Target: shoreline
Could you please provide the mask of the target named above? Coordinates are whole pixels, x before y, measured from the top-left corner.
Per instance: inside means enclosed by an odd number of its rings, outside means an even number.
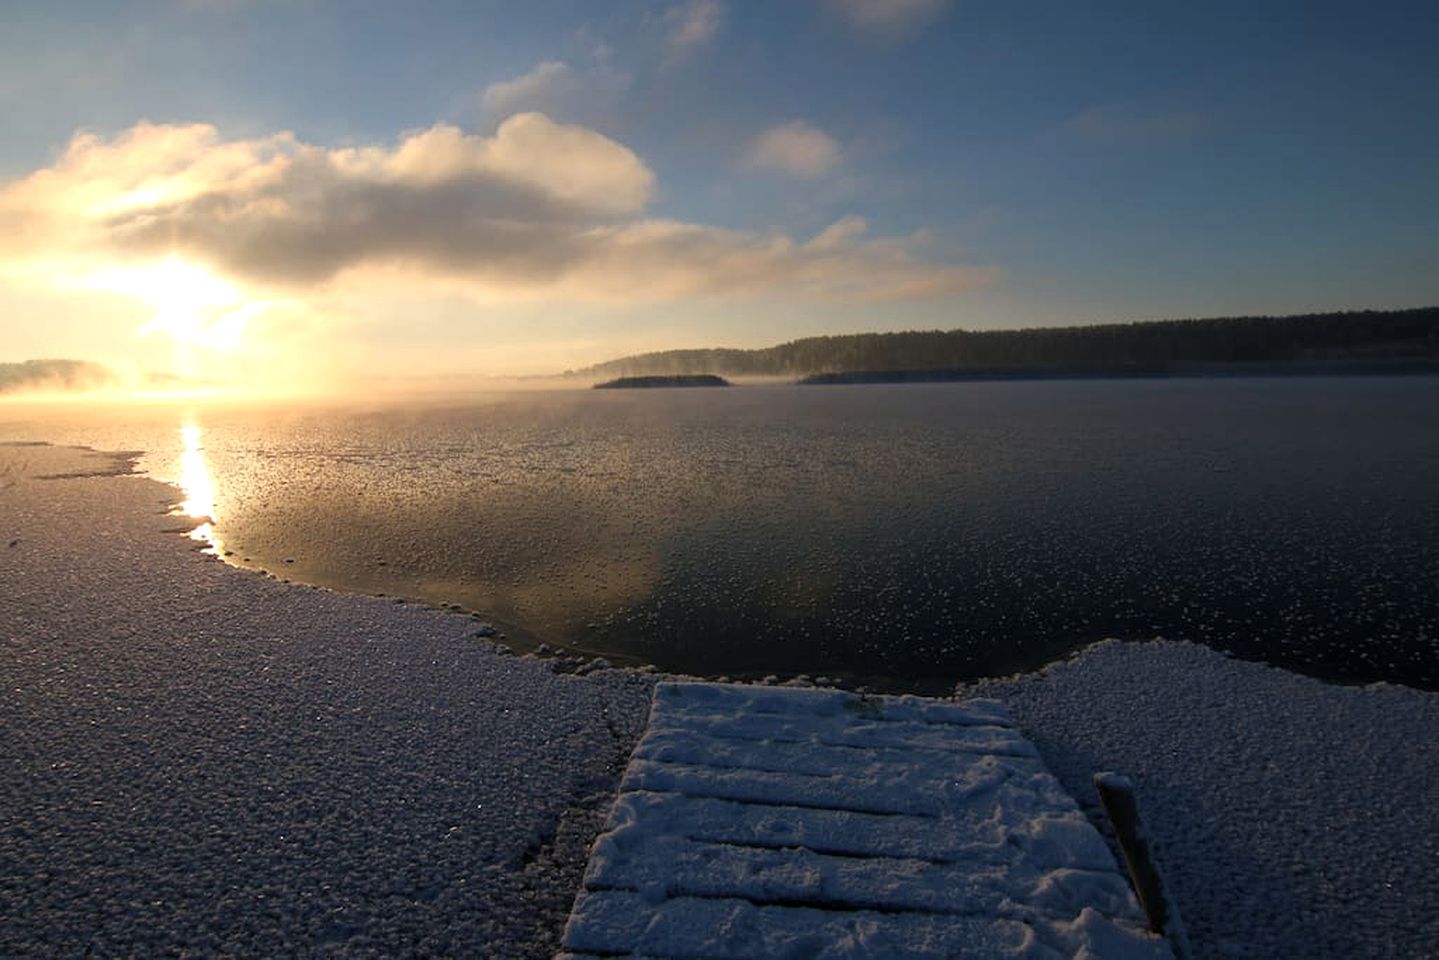
[[[359,955],[413,953],[540,957],[551,955],[626,756],[644,726],[653,677],[633,671],[557,672],[551,662],[511,654],[472,636],[473,621],[455,614],[238,573],[173,534],[172,487],[117,468],[113,459],[57,447],[0,448],[0,533],[0,637],[8,648],[0,667],[0,758],[12,773],[0,787],[9,822],[0,834],[0,853],[12,866],[0,891],[0,955],[167,952],[275,955],[323,949]]]
[[[1072,367],[958,368],[879,370],[848,370],[804,375],[794,382],[799,386],[879,385],[917,383],[967,383],[1051,381],[1281,378],[1382,377],[1434,376],[1439,373],[1439,359],[1422,358],[1381,361],[1341,361],[1249,362],[1101,368]]]
[[[631,747],[645,726],[654,674],[617,668],[565,674],[559,661],[513,655],[473,635],[474,620],[452,611],[247,575],[174,536],[173,487],[133,471],[133,459],[46,445],[0,445],[0,575],[10,588],[0,602],[1,760],[20,773],[0,787],[0,801],[16,814],[0,835],[0,850],[15,866],[0,906],[15,921],[0,933],[0,953],[182,951],[263,954],[322,949],[357,955],[411,951],[545,957],[554,950],[587,856]],[[1104,641],[1031,673],[959,685],[955,694],[995,696],[1007,703],[1058,777],[1100,825],[1089,776],[1106,767],[1130,776],[1197,956],[1417,955],[1439,938],[1439,880],[1424,868],[1439,856],[1439,810],[1426,800],[1439,790],[1439,695],[1397,685],[1337,686],[1186,643]]]

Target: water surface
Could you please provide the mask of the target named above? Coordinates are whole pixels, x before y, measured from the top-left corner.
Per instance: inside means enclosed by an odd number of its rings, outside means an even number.
[[[1358,377],[883,385],[840,387],[750,386],[718,391],[565,391],[498,394],[406,405],[116,409],[0,407],[0,436],[150,450],[142,466],[161,478],[183,482],[231,561],[311,582],[480,610],[519,637],[711,675],[812,674],[930,691],[966,678],[1026,670],[1102,636],[1186,638],[1327,678],[1439,686],[1439,377]]]

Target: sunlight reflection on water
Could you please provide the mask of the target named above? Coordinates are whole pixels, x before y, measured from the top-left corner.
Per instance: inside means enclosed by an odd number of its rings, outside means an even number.
[[[180,456],[181,473],[179,483],[185,498],[176,508],[182,515],[201,521],[189,534],[190,539],[207,545],[206,553],[221,554],[221,542],[216,532],[215,486],[204,453],[201,427],[194,425],[187,425],[179,428],[183,446]]]

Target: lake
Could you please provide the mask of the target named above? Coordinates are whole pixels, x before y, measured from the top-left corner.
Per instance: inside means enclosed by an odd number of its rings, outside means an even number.
[[[1439,377],[1420,376],[1016,382],[635,391],[536,390],[404,403],[113,407],[19,404],[0,406],[0,436],[147,451],[140,468],[185,485],[193,508],[216,517],[209,534],[231,562],[307,583],[462,606],[500,624],[521,647],[540,642],[674,670],[732,677],[809,674],[891,689],[942,691],[962,679],[1025,671],[1102,637],[1188,639],[1328,679],[1439,688]]]

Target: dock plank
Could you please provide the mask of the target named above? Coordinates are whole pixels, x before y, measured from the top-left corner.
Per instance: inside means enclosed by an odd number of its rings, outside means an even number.
[[[602,840],[585,881],[590,889],[631,890],[652,897],[694,896],[743,898],[762,903],[803,903],[824,908],[953,913],[981,912],[1029,919],[1058,905],[1092,905],[1110,913],[1126,911],[1132,894],[1125,878],[1113,869],[1085,870],[1062,868],[1057,870],[1017,869],[1011,861],[936,862],[925,858],[831,854],[803,848],[758,848],[664,836],[651,837],[642,845],[627,843],[625,837],[612,835]]]
[[[768,957],[856,958],[932,957],[985,958],[1014,955],[1036,939],[1033,928],[1021,922],[987,917],[881,913],[870,911],[831,911],[809,908],[759,906],[745,900],[678,897],[655,904],[632,892],[586,893],[567,932],[566,948],[615,956],[617,951],[684,960],[751,960]]]
[[[954,703],[915,698],[861,697],[843,691],[664,682],[656,688],[649,728],[630,759],[605,830],[597,840],[562,943],[569,956],[717,960],[742,957],[1172,957],[1164,941],[1148,933],[1135,898],[1109,849],[1004,710],[993,701]]]
[[[630,791],[618,796],[611,818],[611,833],[623,831],[633,824],[642,824],[644,829],[692,839],[759,847],[799,847],[820,852],[868,856],[927,858],[934,861],[1015,862],[1016,851],[1039,869],[1073,866],[1090,869],[1107,869],[1115,863],[1107,846],[1090,826],[1054,812],[1032,794],[1020,794],[1008,808],[1012,823],[995,817],[992,810],[963,809],[948,819],[873,814],[851,811],[736,802],[652,791]]]

